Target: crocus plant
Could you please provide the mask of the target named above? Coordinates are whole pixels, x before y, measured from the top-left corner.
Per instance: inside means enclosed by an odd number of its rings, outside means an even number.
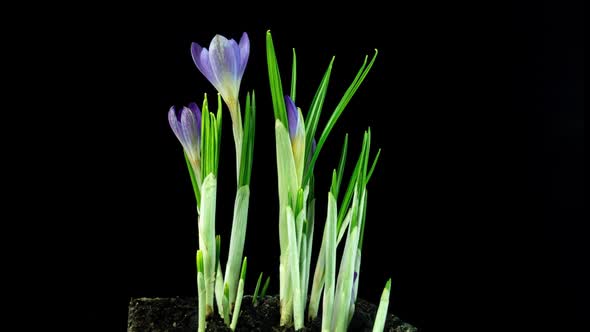
[[[246,258],[242,259],[247,223],[250,192],[249,188],[252,164],[255,123],[255,95],[248,93],[245,102],[245,119],[243,123],[239,98],[240,83],[245,70],[249,54],[249,36],[244,32],[239,44],[220,35],[213,37],[208,50],[193,42],[191,49],[193,59],[197,67],[218,91],[217,106],[217,116],[209,113],[206,94],[203,106],[203,115],[195,103],[183,108],[179,113],[174,107],[169,111],[169,122],[174,132],[182,144],[197,202],[198,218],[199,249],[197,255],[197,277],[199,297],[199,329],[204,331],[207,317],[213,314],[215,301],[220,315],[233,330],[236,326],[242,299],[246,267]],[[221,137],[222,97],[230,112],[235,146],[237,188],[228,257],[224,276],[220,257],[221,237],[215,235],[215,218],[217,183],[217,172]]]
[[[370,70],[377,55],[377,50],[369,62],[367,57],[352,82],[331,114],[317,141],[315,139],[334,61],[333,57],[305,114],[296,104],[296,54],[294,49],[290,91],[284,94],[271,33],[267,32],[266,40],[268,69],[275,120],[275,130],[279,203],[278,229],[280,246],[279,285],[281,311],[280,324],[302,329],[307,321],[317,317],[322,299],[322,331],[345,331],[353,316],[359,283],[361,257],[367,205],[367,185],[377,163],[380,150],[374,158],[370,157],[371,135],[370,128],[365,132],[359,156],[344,191],[340,190],[347,158],[348,134],[344,139],[340,161],[332,174],[332,182],[328,192],[328,204],[321,245],[310,286],[312,248],[315,219],[314,167],[333,127]],[[207,318],[215,313],[215,304],[218,313],[232,330],[236,329],[243,295],[247,261],[243,254],[248,214],[256,110],[254,92],[246,94],[243,120],[239,97],[240,85],[248,60],[251,45],[245,32],[238,42],[216,34],[207,49],[194,42],[191,48],[192,58],[199,71],[206,77],[218,92],[216,114],[210,113],[206,94],[201,109],[195,102],[181,108],[171,107],[168,115],[171,128],[182,145],[197,203],[199,248],[197,252],[197,276],[199,331],[205,331]],[[237,188],[227,262],[224,270],[220,259],[221,237],[215,234],[215,220],[218,167],[220,152],[222,114],[222,99],[230,112],[235,147]],[[389,300],[390,281],[383,294],[373,331],[382,331]],[[257,305],[262,278],[261,273],[254,292],[253,304]],[[337,272],[337,247],[345,237],[344,247]],[[259,295],[264,297],[269,283],[268,277]]]
[[[289,97],[284,95],[272,37],[269,31],[267,37],[267,60],[275,120],[279,201],[279,233],[281,254],[279,267],[280,281],[281,325],[293,324],[296,330],[304,326],[310,274],[315,202],[313,184],[315,163],[333,127],[372,67],[377,54],[367,63],[367,56],[353,81],[333,111],[316,144],[314,139],[323,107],[334,59],[332,58],[310,105],[305,120],[301,109],[295,107],[296,83],[296,54],[293,50],[293,60],[290,93]],[[334,170],[332,185],[328,199],[328,210],[322,244],[315,270],[308,308],[308,316],[310,320],[317,316],[321,292],[325,285],[322,329],[328,331],[341,331],[346,329],[354,311],[354,303],[356,299],[366,204],[366,185],[376,164],[379,154],[375,157],[371,169],[366,168],[369,160],[370,134],[368,130],[363,141],[362,151],[343,199],[339,216],[336,202],[346,160],[347,142],[346,138],[338,170]],[[337,283],[335,282],[336,248],[346,231],[347,239]]]

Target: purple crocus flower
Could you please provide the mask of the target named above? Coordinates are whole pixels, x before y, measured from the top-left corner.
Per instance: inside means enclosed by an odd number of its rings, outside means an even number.
[[[179,110],[172,106],[169,111],[168,116],[169,123],[174,133],[180,142],[193,168],[194,173],[197,177],[198,184],[200,185],[201,179],[200,165],[201,157],[200,149],[201,139],[201,111],[196,103],[190,103],[187,107],[183,107]]]
[[[191,52],[193,60],[199,70],[213,85],[220,94],[229,108],[233,122],[238,121],[239,111],[239,106],[238,97],[241,80],[247,64],[250,50],[250,43],[247,33],[244,32],[238,44],[235,40],[226,38],[220,35],[216,35],[212,40],[208,49],[202,47],[198,44],[193,42],[191,48]],[[239,122],[241,126],[241,115]]]

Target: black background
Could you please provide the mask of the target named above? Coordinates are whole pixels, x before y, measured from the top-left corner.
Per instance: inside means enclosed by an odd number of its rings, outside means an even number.
[[[159,4],[127,7],[99,5],[73,9],[77,14],[49,19],[51,30],[40,29],[35,48],[48,54],[36,61],[51,63],[49,77],[64,77],[67,84],[50,95],[64,107],[57,115],[43,115],[57,124],[50,131],[58,140],[60,162],[51,164],[56,186],[66,187],[68,195],[47,198],[57,202],[63,222],[56,228],[66,241],[51,241],[59,247],[58,256],[68,256],[65,276],[56,278],[74,294],[62,297],[68,309],[79,309],[90,330],[125,331],[128,297],[195,295],[196,210],[180,147],[167,123],[168,107],[202,101],[202,94],[216,92],[191,62],[190,43],[194,41],[206,46],[216,33],[235,38],[248,31],[252,50],[240,91],[257,90],[258,115],[250,215],[245,251],[249,259],[247,293],[252,291],[259,271],[272,274],[270,293],[278,292],[277,201],[273,125],[265,57],[265,31],[271,28],[285,83],[290,76],[291,47],[298,51],[298,105],[305,111],[332,55],[337,55],[321,126],[360,67],[364,56],[380,49],[375,66],[344,113],[318,162],[316,193],[319,199],[316,241],[321,233],[330,171],[336,165],[344,133],[350,134],[351,157],[357,154],[364,129],[372,127],[374,146],[382,148],[382,157],[369,187],[369,206],[359,292],[361,297],[376,303],[386,279],[392,277],[391,312],[428,331],[457,330],[477,331],[496,326],[506,330],[572,330],[587,318],[584,279],[583,190],[583,6],[542,3],[497,8],[417,3],[359,4],[329,12],[313,8],[235,7],[229,5],[164,8]],[[233,148],[229,117],[226,112],[221,162],[217,230],[227,242],[235,191]]]

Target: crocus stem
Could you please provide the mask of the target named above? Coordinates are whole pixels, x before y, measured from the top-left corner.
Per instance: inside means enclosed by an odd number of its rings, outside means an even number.
[[[324,233],[316,266],[312,283],[312,288],[310,296],[308,312],[308,318],[311,322],[317,315],[319,307],[320,299],[324,285],[325,271],[325,249],[326,233],[324,230]]]
[[[216,197],[217,181],[214,174],[210,173],[205,179],[202,186],[202,193],[198,232],[199,234],[199,247],[203,254],[204,275],[206,298],[206,311],[207,317],[213,313],[214,299],[216,264],[216,248],[215,229]]]
[[[232,103],[227,103],[230,110],[230,114],[232,119],[232,130],[234,139],[236,160],[236,178],[239,182],[239,177],[242,147],[243,129],[241,115],[241,110],[240,105],[238,101]]]
[[[198,272],[197,282],[198,290],[198,332],[205,332],[206,326],[206,315],[205,282],[204,277],[202,272]]]
[[[243,251],[246,233],[250,191],[249,190],[249,186],[242,186],[237,190],[234,208],[234,214],[231,232],[228,259],[225,274],[225,283],[227,283],[229,287],[229,299],[230,307],[235,303],[240,270],[240,264],[242,260]]]

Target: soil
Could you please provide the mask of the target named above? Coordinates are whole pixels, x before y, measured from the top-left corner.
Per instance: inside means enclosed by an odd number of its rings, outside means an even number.
[[[177,297],[175,298],[132,298],[129,305],[128,324],[128,332],[197,332],[197,302],[195,297]],[[259,331],[288,332],[294,331],[293,328],[279,327],[279,301],[278,296],[267,296],[259,301],[257,307],[252,306],[252,296],[244,296],[241,308],[241,312],[236,331]],[[376,312],[377,306],[358,298],[355,308],[355,313],[347,331],[368,332],[372,331],[374,317]],[[389,314],[387,318],[384,331],[393,332],[418,332],[417,328],[403,322],[393,314]],[[209,319],[207,325],[207,331],[231,331],[217,314]],[[307,323],[305,328],[298,331],[320,331],[321,323],[321,312],[314,321]]]

